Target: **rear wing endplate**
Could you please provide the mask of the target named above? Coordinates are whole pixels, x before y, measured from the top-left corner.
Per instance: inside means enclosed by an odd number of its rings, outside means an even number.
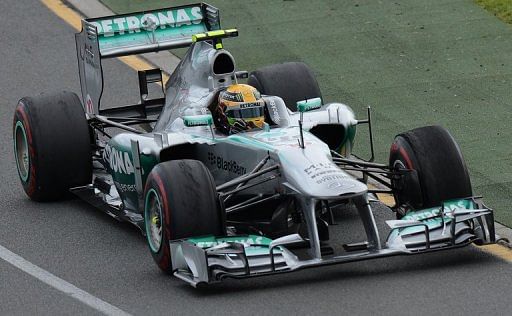
[[[101,59],[166,50],[177,48],[188,47],[193,43],[192,35],[220,29],[220,18],[218,9],[205,3],[197,3],[189,5],[111,16],[87,19],[82,20],[82,29],[80,33],[75,34],[79,70],[84,108],[88,114],[98,114],[100,101],[103,88],[103,76],[101,64]]]

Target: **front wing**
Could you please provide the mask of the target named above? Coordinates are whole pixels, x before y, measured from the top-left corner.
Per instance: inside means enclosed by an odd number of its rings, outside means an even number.
[[[195,287],[200,284],[207,284],[221,281],[225,278],[247,278],[289,272],[312,267],[345,263],[399,255],[409,255],[458,248],[474,243],[479,244],[495,243],[494,219],[492,210],[485,208],[473,199],[446,202],[442,207],[410,212],[403,219],[386,221],[391,230],[385,246],[380,249],[364,249],[364,242],[353,248],[353,252],[337,256],[323,257],[319,259],[301,259],[291,251],[289,246],[300,243],[304,244],[304,240],[297,234],[285,236],[274,240],[261,236],[250,235],[244,236],[215,237],[211,236],[171,241],[170,246],[174,275]]]

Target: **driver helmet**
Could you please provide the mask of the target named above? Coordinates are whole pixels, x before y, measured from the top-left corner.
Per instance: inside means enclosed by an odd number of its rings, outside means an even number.
[[[220,92],[218,99],[218,110],[224,114],[226,119],[224,122],[227,126],[222,126],[221,129],[229,131],[229,134],[233,134],[242,131],[257,128],[263,128],[264,121],[264,109],[265,103],[257,89],[247,84],[235,84],[230,86],[226,89]]]

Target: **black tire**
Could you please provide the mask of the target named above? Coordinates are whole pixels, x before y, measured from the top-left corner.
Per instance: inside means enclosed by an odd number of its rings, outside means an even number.
[[[79,98],[73,93],[64,91],[56,94],[43,94],[39,96],[22,98],[18,103],[15,110],[13,125],[14,154],[21,182],[26,193],[33,201],[51,201],[70,197],[69,188],[90,184],[92,177],[92,163],[90,138],[88,124]]]
[[[161,270],[168,274],[172,274],[172,265],[169,242],[172,240],[205,235],[224,236],[226,233],[225,220],[218,204],[215,182],[211,174],[202,162],[194,160],[176,160],[163,162],[155,166],[149,175],[146,183],[144,195],[144,214],[146,234],[149,248],[154,260]],[[153,237],[160,238],[159,243]],[[156,229],[153,234],[152,228]]]
[[[296,102],[299,101],[318,97],[322,98],[321,91],[314,74],[308,66],[301,62],[288,62],[286,63],[278,64],[267,66],[250,73],[248,80],[248,84],[254,86],[261,93],[267,95],[273,95],[281,97],[284,101],[287,107],[292,111],[296,112]]]
[[[439,126],[425,126],[397,135],[391,147],[389,160],[390,166],[396,169],[411,169],[416,171],[416,175],[412,174],[393,181],[394,193],[397,205],[407,205],[415,209],[440,206],[442,202],[452,199],[472,197],[472,189],[470,179],[464,159],[457,143],[447,130]]]

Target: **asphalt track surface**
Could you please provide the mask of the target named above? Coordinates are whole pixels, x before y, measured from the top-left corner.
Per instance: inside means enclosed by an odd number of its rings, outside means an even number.
[[[2,0],[0,4],[0,95],[0,145],[2,149],[0,163],[0,245],[77,287],[131,314],[260,314],[264,315],[287,314],[390,314],[399,315],[422,314],[509,314],[512,278],[509,264],[472,247],[451,251],[411,257],[397,257],[328,267],[271,277],[239,281],[233,280],[201,290],[194,289],[180,281],[161,274],[151,259],[144,239],[138,231],[129,225],[120,223],[78,200],[43,204],[31,202],[25,195],[19,183],[12,151],[12,115],[17,100],[22,96],[63,89],[79,92],[73,30],[38,2],[30,0]],[[0,259],[0,314],[97,314],[96,310],[41,282]],[[109,85],[112,92],[105,100],[120,103],[126,93],[122,83],[129,82],[133,87],[135,72],[119,62],[114,60],[108,68],[117,80]],[[349,237],[344,242],[359,242],[363,237],[356,214],[351,209],[337,215],[340,223],[333,238]],[[392,217],[385,208],[377,206],[375,211],[380,227],[383,220]]]

